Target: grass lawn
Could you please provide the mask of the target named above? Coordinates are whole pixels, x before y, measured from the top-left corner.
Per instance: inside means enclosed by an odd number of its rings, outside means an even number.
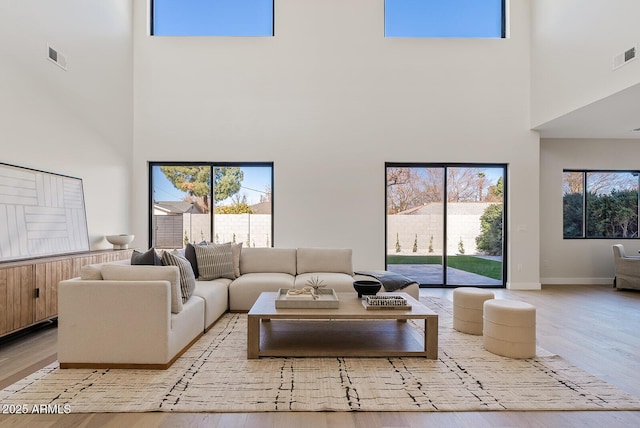
[[[498,280],[502,280],[502,263],[498,261],[481,258],[473,256],[461,255],[447,257],[448,266],[454,268],[484,276]],[[442,264],[442,256],[408,255],[387,255],[387,264]]]

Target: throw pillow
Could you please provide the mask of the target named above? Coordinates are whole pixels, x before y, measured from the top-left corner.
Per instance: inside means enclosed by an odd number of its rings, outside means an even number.
[[[194,245],[190,243],[188,243],[185,248],[185,257],[191,264],[195,277],[198,278],[200,277],[197,261]]]
[[[183,248],[181,249],[176,249],[171,252],[175,255],[178,255],[184,258],[186,258],[186,256],[185,249]]]
[[[196,286],[194,273],[188,260],[179,255],[170,253],[166,251],[162,255],[162,263],[167,266],[176,266],[179,268],[180,276],[180,285],[183,304],[192,296]]]
[[[202,245],[198,245],[194,246],[199,272],[199,279],[206,280],[211,280],[219,278],[223,278],[236,279],[235,273],[232,248],[230,243],[225,244],[200,246]]]
[[[240,277],[240,266],[239,268],[240,261],[240,257],[242,249],[242,242],[236,244],[232,243],[231,246],[233,259],[234,273],[234,274],[236,278]]]
[[[101,264],[92,264],[86,265],[81,267],[80,272],[80,280],[101,280],[103,279],[101,271]]]
[[[134,250],[131,257],[131,265],[162,265],[161,259],[157,254],[154,248],[150,248],[150,249],[143,253],[137,250]]]

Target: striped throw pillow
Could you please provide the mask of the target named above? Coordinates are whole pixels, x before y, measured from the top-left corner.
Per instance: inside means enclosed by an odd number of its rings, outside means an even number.
[[[180,284],[182,300],[183,303],[187,301],[192,295],[195,289],[196,284],[195,281],[195,277],[190,262],[185,258],[177,254],[170,253],[166,251],[162,255],[162,263],[166,266],[176,266],[179,268],[180,276]]]
[[[198,245],[194,246],[196,254],[197,262],[199,273],[199,279],[204,280],[211,280],[219,278],[236,279],[234,268],[232,248],[230,243],[216,245],[215,244],[205,245]]]

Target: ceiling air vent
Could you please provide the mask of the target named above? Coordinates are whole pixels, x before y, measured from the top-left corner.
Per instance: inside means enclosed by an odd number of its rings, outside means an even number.
[[[636,48],[635,46],[613,57],[613,68],[614,70],[628,63],[636,58]]]
[[[67,70],[67,63],[66,58],[62,54],[52,47],[48,45],[48,59],[53,62],[60,67],[65,70]]]

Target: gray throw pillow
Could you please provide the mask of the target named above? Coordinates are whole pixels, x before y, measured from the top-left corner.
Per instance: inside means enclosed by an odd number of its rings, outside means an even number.
[[[157,254],[154,248],[150,248],[150,249],[143,253],[137,250],[134,250],[131,257],[131,265],[162,265],[161,259]]]
[[[188,243],[185,248],[185,257],[191,264],[195,277],[198,278],[200,274],[199,273],[194,245],[190,243]]]
[[[235,273],[232,248],[230,243],[217,245],[213,244],[204,246],[198,245],[194,246],[196,255],[199,274],[199,279],[206,280],[211,280],[219,278],[223,278],[236,279]]]
[[[183,303],[187,301],[192,295],[195,289],[196,284],[195,281],[195,277],[191,265],[187,259],[177,254],[173,254],[166,251],[162,255],[162,263],[167,266],[176,266],[179,268],[180,276],[180,284],[182,300]]]

